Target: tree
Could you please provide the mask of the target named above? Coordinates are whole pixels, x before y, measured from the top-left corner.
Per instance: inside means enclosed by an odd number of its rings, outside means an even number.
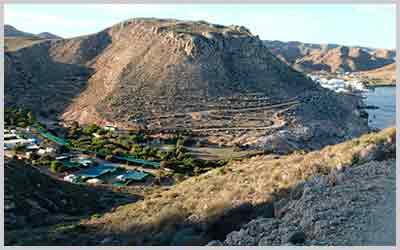
[[[26,147],[24,146],[26,145],[18,144],[14,147],[14,151],[16,152],[20,152],[24,151]]]
[[[117,155],[121,156],[125,154],[126,153],[125,150],[118,148],[117,148],[112,151],[113,155]]]
[[[101,128],[95,124],[91,124],[91,125],[86,126],[83,131],[85,134],[89,135],[96,132]]]
[[[130,153],[136,155],[141,153],[142,149],[140,145],[138,144],[133,144],[131,148]]]
[[[50,166],[50,170],[55,173],[64,171],[65,169],[62,163],[58,161],[54,160],[55,161],[51,161]]]
[[[184,145],[185,140],[183,138],[179,138],[176,142],[176,147],[179,147]]]
[[[32,113],[32,112],[29,111],[27,114],[27,118],[30,125],[31,124],[35,123],[36,120]]]

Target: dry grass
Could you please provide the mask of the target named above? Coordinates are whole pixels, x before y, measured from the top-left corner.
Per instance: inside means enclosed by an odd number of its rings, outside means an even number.
[[[122,232],[138,236],[145,229],[150,229],[154,233],[166,230],[185,220],[191,223],[206,223],[217,219],[230,209],[249,202],[254,205],[272,201],[275,195],[283,192],[315,175],[328,174],[334,169],[342,167],[349,167],[364,160],[360,158],[360,154],[368,145],[382,145],[386,148],[395,145],[395,129],[391,128],[378,133],[368,134],[356,139],[333,146],[328,146],[319,151],[312,152],[307,154],[294,154],[275,159],[265,156],[258,156],[242,161],[234,161],[224,167],[224,171],[216,169],[197,177],[191,178],[160,194],[148,197],[142,202],[119,207],[115,212],[106,214],[101,218],[86,222],[92,226],[98,227],[109,232]]]
[[[43,40],[43,39],[36,37],[6,37],[5,39],[4,37],[5,50],[8,51],[15,51],[21,48],[30,46],[36,43],[44,41]]]

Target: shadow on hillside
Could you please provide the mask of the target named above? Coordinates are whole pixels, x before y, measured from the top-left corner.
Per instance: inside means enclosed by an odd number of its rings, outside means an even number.
[[[41,245],[45,244],[52,245],[136,245],[183,246],[203,246],[213,240],[217,240],[224,241],[227,235],[231,232],[239,229],[245,224],[258,217],[269,218],[280,218],[286,212],[279,209],[284,204],[291,200],[298,200],[302,195],[304,186],[302,183],[288,189],[280,190],[272,195],[272,201],[254,205],[248,203],[244,203],[237,207],[228,209],[213,215],[198,223],[193,223],[187,222],[187,215],[178,215],[171,213],[170,216],[164,217],[154,225],[134,225],[126,230],[109,233],[97,227],[108,227],[104,224],[90,225],[92,224],[80,224],[63,231],[62,235],[59,233],[51,236],[48,231],[39,233],[40,237],[35,239],[31,244]],[[178,213],[183,211],[177,209]]]
[[[199,196],[196,201],[193,197],[181,196],[177,193],[170,190],[156,196],[150,196],[143,202],[130,206],[125,206],[101,218],[92,220],[88,223],[76,223],[73,228],[68,228],[60,232],[52,233],[47,230],[34,229],[31,233],[36,237],[28,244],[91,245],[172,245],[204,245],[213,240],[224,240],[227,234],[240,228],[251,220],[258,217],[271,218],[280,218],[285,214],[284,207],[288,201],[298,200],[304,194],[304,186],[302,182],[313,176],[332,174],[327,180],[331,185],[336,185],[336,174],[331,172],[336,167],[320,159],[321,153],[317,155],[312,154],[309,159],[303,159],[303,167],[312,171],[303,177],[296,180],[291,187],[280,189],[273,193],[257,194],[259,198],[265,194],[266,202],[254,205],[242,200],[239,206],[232,207],[232,203],[230,198],[223,196],[210,195],[210,197]],[[372,161],[381,161],[395,158],[396,148],[395,129],[391,128],[384,131],[377,135],[372,134],[339,146],[333,151],[323,151],[328,152],[350,151],[336,159],[345,162],[347,166],[341,170],[346,172],[348,168]],[[356,145],[357,150],[352,151],[348,149]],[[321,168],[321,163],[331,167]],[[229,192],[225,194],[230,197],[233,193]],[[6,183],[6,195],[7,187],[13,186]],[[377,145],[372,147],[367,145]],[[61,236],[63,240],[59,240]]]
[[[78,38],[67,40],[47,41],[40,43],[11,52],[5,52],[5,107],[16,106],[23,107],[28,109],[44,118],[49,118],[54,119],[59,117],[68,107],[73,101],[77,97],[88,88],[88,80],[94,72],[94,69],[86,65],[91,60],[101,53],[111,42],[111,38],[107,33],[103,32],[91,39],[87,38]],[[74,50],[72,45],[79,46],[79,48]]]
[[[122,205],[135,202],[144,198],[139,195],[117,192],[106,187],[100,186],[77,185],[57,180],[39,172],[36,168],[26,165],[23,161],[6,159],[4,168],[5,170],[5,208],[5,227],[6,235],[11,232],[20,230],[23,234],[36,228],[50,227],[59,224],[66,224],[77,223],[81,220],[100,216]],[[15,238],[11,237],[6,237],[7,244],[15,244]],[[35,233],[30,234],[33,237]]]

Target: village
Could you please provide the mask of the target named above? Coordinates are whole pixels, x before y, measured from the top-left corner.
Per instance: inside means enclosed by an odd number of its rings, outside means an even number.
[[[44,134],[40,134],[35,128],[29,126],[25,128],[17,127],[13,129],[5,129],[4,142],[5,154],[9,157],[16,157],[22,160],[29,161],[37,166],[49,165],[49,169],[41,167],[39,169],[43,172],[73,183],[104,184],[110,184],[114,186],[124,186],[128,185],[132,182],[144,182],[148,177],[156,175],[156,170],[161,165],[157,162],[147,161],[143,161],[143,166],[151,165],[153,169],[149,168],[145,172],[145,168],[140,166],[130,166],[129,164],[115,163],[115,161],[105,160],[94,153],[87,153],[76,150],[66,150],[63,144],[54,140],[52,141],[50,136]],[[125,161],[129,162],[129,159]]]
[[[357,72],[348,72],[340,71],[332,74],[324,71],[320,71],[320,72],[306,75],[310,78],[315,82],[321,85],[321,87],[326,88],[338,93],[358,93],[367,92],[368,90],[364,80],[360,76]]]
[[[164,137],[151,137],[141,132],[124,130],[108,125],[101,127],[93,124],[82,127],[75,123],[69,124],[64,124],[60,122],[50,122],[45,125],[37,121],[29,111],[18,109],[7,109],[5,119],[4,142],[5,155],[11,158],[15,157],[25,161],[38,168],[41,172],[71,183],[102,185],[110,185],[117,187],[132,185],[171,185],[190,176],[196,175],[225,164],[226,160],[218,157],[204,158],[195,157],[197,152],[190,137],[181,135],[175,135]],[[221,154],[225,154],[225,150],[220,148]]]

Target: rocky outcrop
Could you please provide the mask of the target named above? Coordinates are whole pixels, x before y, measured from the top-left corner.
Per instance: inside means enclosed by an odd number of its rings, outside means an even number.
[[[376,158],[377,150],[368,149],[363,154],[362,158],[368,155],[366,163],[345,170],[333,171],[328,176],[316,176],[310,180],[299,185],[292,189],[291,194],[288,198],[275,203],[275,216],[271,218],[258,218],[250,222],[237,231],[228,234],[224,242],[218,242],[222,245],[257,245],[261,246],[272,245],[395,245],[395,166],[395,159],[380,161],[367,161]],[[211,244],[216,245],[218,241]]]
[[[361,47],[353,47],[334,44],[313,44],[297,42],[264,41],[265,45],[270,49],[272,53],[288,64],[299,70],[308,72],[324,70],[330,72],[335,72],[341,70],[352,72],[377,69],[395,62],[396,53],[395,50],[383,49],[376,49]]]

